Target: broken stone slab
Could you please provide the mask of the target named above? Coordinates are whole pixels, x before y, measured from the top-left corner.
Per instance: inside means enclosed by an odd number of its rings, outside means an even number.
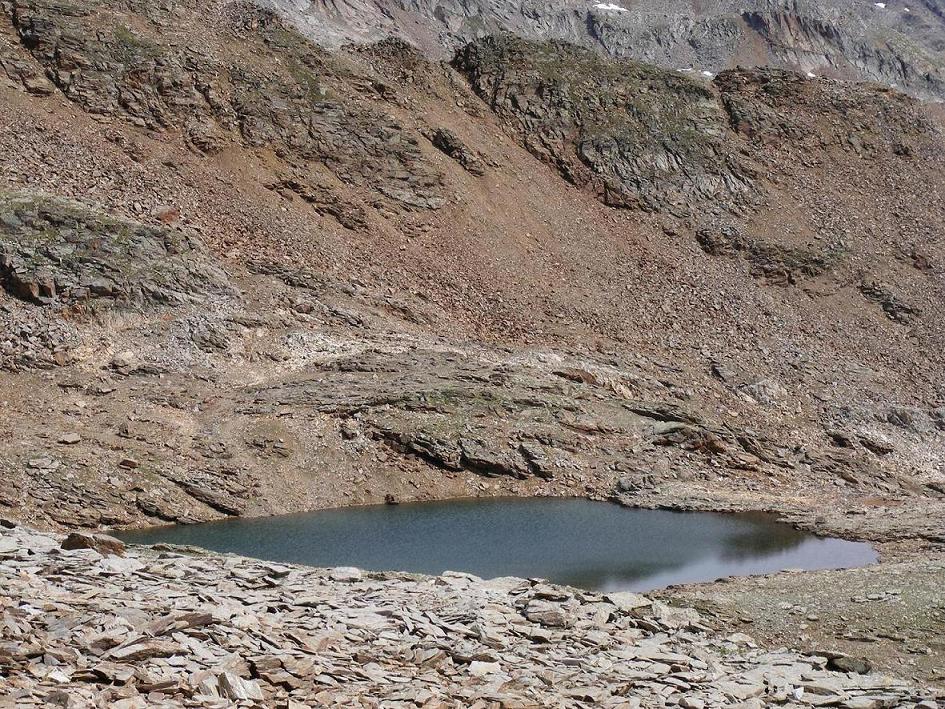
[[[58,469],[62,466],[60,462],[48,457],[31,458],[27,463],[27,468],[35,470],[53,471]]]
[[[652,601],[644,596],[633,592],[618,592],[606,594],[605,599],[621,610],[628,613],[637,609],[647,607],[652,605]]]
[[[226,698],[236,701],[255,700],[261,701],[265,698],[259,686],[255,681],[241,678],[230,672],[224,672],[218,676],[218,685],[220,696]]]
[[[178,645],[171,642],[156,640],[151,641],[147,640],[113,649],[105,655],[109,659],[118,662],[133,663],[139,661],[173,656],[179,649]]]
[[[100,574],[111,575],[126,575],[142,569],[144,566],[138,559],[132,558],[125,558],[112,556],[101,559],[94,567]]]
[[[38,533],[34,533],[27,531],[22,528],[18,528],[4,533],[0,539],[12,539],[18,544],[18,549],[36,554],[43,554],[59,547],[60,543],[56,538]]]
[[[43,697],[59,691],[81,705],[115,706],[117,702],[198,706],[287,706],[287,696],[302,706],[345,706],[365,696],[381,707],[417,703],[488,707],[600,706],[761,707],[769,700],[788,706],[870,706],[878,698],[891,707],[933,697],[908,684],[876,675],[854,675],[822,669],[828,662],[787,650],[768,653],[724,634],[660,621],[666,610],[632,595],[586,593],[539,580],[511,579],[484,580],[457,572],[434,578],[393,573],[309,569],[205,552],[191,556],[169,548],[128,547],[125,557],[110,556],[92,562],[93,553],[58,553],[63,537],[17,528],[0,531],[0,539],[13,539],[18,551],[0,557],[0,579],[13,604],[0,603],[0,623],[18,630],[17,642],[0,642],[0,660],[6,669],[3,679],[24,690],[18,697]],[[632,699],[620,695],[632,683]],[[614,601],[633,610],[622,613]]]
[[[329,572],[329,578],[334,581],[341,582],[353,582],[360,581],[363,576],[363,572],[359,569],[352,567],[337,567],[331,569]]]
[[[185,492],[195,499],[218,511],[230,516],[239,516],[243,514],[246,508],[246,503],[225,492],[215,491],[187,481],[177,483]]]
[[[499,663],[495,662],[473,661],[469,664],[468,671],[472,676],[481,677],[497,673],[501,670]]]
[[[547,627],[562,628],[567,626],[571,623],[571,619],[567,613],[557,604],[536,600],[532,600],[525,609],[524,614],[526,618],[531,621]]]

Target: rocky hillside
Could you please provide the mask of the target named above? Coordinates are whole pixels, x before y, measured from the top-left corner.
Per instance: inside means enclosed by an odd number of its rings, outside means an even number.
[[[700,2],[689,0],[635,0],[631,2],[492,0],[345,0],[266,0],[265,4],[284,16],[305,34],[324,46],[336,48],[348,42],[369,42],[391,37],[404,38],[434,56],[445,56],[468,43],[502,31],[533,40],[558,39],[597,50],[615,58],[631,58],[664,67],[696,73],[715,73],[738,66],[774,66],[836,78],[877,81],[926,98],[945,99],[945,7],[940,0],[873,2],[866,0],[767,0]]]
[[[7,413],[0,423],[0,503],[14,516],[48,527],[182,522],[365,502],[514,493],[616,497],[632,504],[719,509],[771,508],[808,527],[875,539],[943,539],[943,447],[943,123],[927,106],[893,90],[766,69],[726,70],[710,81],[559,43],[488,37],[463,47],[449,62],[432,61],[398,39],[330,51],[310,43],[273,13],[242,3],[150,2],[19,0],[3,4],[0,19],[0,192],[0,398]]]

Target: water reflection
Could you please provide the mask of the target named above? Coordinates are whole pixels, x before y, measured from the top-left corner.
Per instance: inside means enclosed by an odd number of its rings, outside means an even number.
[[[747,513],[738,516],[747,523],[744,529],[734,531],[727,539],[721,556],[724,560],[741,561],[801,546],[811,536],[786,524],[772,524],[772,516],[755,513]]]
[[[397,570],[436,574],[449,570],[466,571],[484,577],[508,576],[539,577],[586,588],[605,590],[645,590],[676,583],[714,579],[722,576],[766,573],[788,568],[840,568],[874,563],[876,555],[868,545],[814,537],[773,521],[770,516],[631,510],[607,503],[563,499],[501,499],[353,508],[253,520],[236,520],[192,526],[162,528],[121,534],[126,541],[141,543],[163,542],[193,545],[275,561],[322,566],[353,566],[375,570]]]

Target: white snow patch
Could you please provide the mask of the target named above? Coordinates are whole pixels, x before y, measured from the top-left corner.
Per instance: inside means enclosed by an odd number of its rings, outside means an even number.
[[[879,8],[881,9],[885,9],[886,7],[886,3],[880,2],[875,2],[874,5]]]
[[[710,78],[714,77],[714,75],[711,71],[704,70],[700,73],[704,76]]]
[[[599,10],[621,12],[628,12],[628,9],[618,5],[609,3],[599,3],[594,5],[594,8]]]
[[[816,74],[815,74],[811,72],[807,72],[806,74],[807,78],[811,79],[816,78]]]

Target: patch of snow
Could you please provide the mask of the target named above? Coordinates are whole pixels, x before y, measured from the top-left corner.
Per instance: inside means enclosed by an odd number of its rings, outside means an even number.
[[[879,8],[881,9],[885,9],[886,7],[886,3],[882,2],[875,2],[874,5]]]
[[[609,3],[599,3],[594,5],[594,8],[599,10],[621,12],[628,12],[628,9],[618,5]]]
[[[816,78],[816,74],[815,74],[811,72],[807,72],[806,74],[807,78],[811,79]]]
[[[701,74],[706,77],[711,78],[715,75],[711,72],[706,70],[702,70]]]

